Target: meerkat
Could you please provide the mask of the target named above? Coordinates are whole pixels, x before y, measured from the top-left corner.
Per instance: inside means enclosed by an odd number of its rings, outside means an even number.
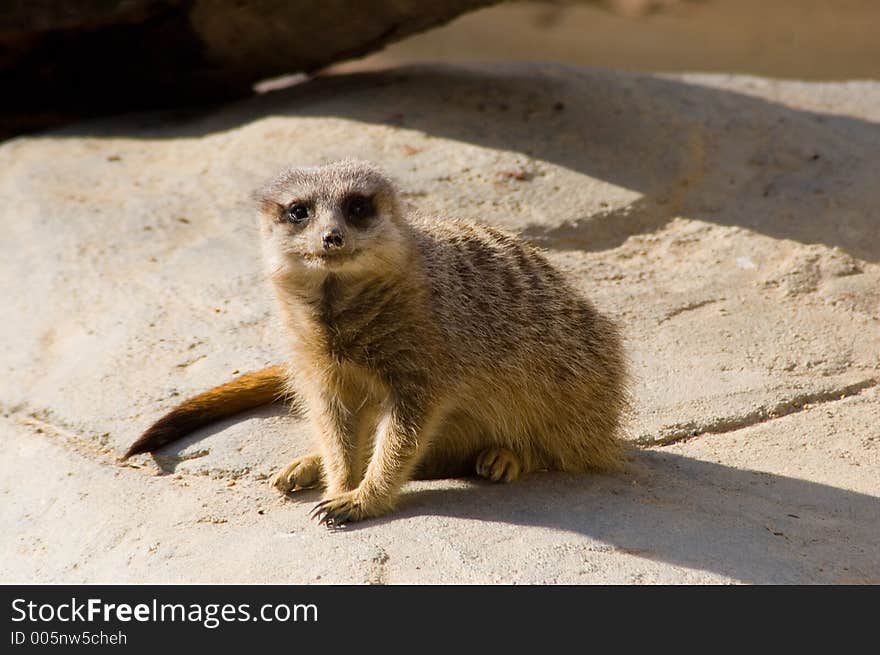
[[[319,167],[288,169],[257,194],[264,255],[287,340],[289,363],[246,375],[182,403],[147,430],[124,456],[150,451],[206,423],[288,395],[304,408],[317,436],[317,451],[293,461],[271,479],[281,493],[323,486],[325,495],[311,516],[331,527],[380,515],[394,509],[402,486],[407,480],[475,475],[494,481],[510,482],[537,469],[576,472],[616,468],[623,459],[622,421],[627,405],[627,364],[618,327],[577,292],[535,247],[501,230],[458,220],[420,217],[402,207],[395,185],[381,170],[368,162],[346,161]]]

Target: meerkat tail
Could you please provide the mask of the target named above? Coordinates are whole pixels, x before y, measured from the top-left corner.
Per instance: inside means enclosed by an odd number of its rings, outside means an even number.
[[[123,461],[136,454],[151,452],[194,431],[201,427],[236,414],[280,400],[287,395],[285,369],[281,366],[273,366],[245,374],[184,401],[149,427],[129,448],[123,456]]]

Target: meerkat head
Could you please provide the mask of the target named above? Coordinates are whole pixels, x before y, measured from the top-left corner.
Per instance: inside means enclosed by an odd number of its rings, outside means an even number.
[[[260,205],[261,226],[268,265],[275,275],[354,273],[381,269],[400,253],[405,230],[399,213],[395,188],[384,172],[367,162],[349,160],[318,167],[287,169],[256,195]]]

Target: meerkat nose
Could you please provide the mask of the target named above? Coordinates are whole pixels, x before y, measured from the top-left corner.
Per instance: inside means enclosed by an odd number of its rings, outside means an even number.
[[[341,231],[337,228],[333,228],[324,234],[323,239],[323,246],[325,250],[341,247],[344,242],[344,237]]]

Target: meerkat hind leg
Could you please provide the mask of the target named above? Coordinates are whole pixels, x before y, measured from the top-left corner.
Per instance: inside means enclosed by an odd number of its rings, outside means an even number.
[[[495,482],[511,482],[516,480],[522,472],[523,464],[520,458],[511,450],[501,447],[490,447],[480,453],[476,461],[476,472],[479,476]]]
[[[278,472],[271,480],[271,484],[279,491],[283,493],[322,486],[323,480],[321,458],[319,454],[310,454],[296,459]]]

